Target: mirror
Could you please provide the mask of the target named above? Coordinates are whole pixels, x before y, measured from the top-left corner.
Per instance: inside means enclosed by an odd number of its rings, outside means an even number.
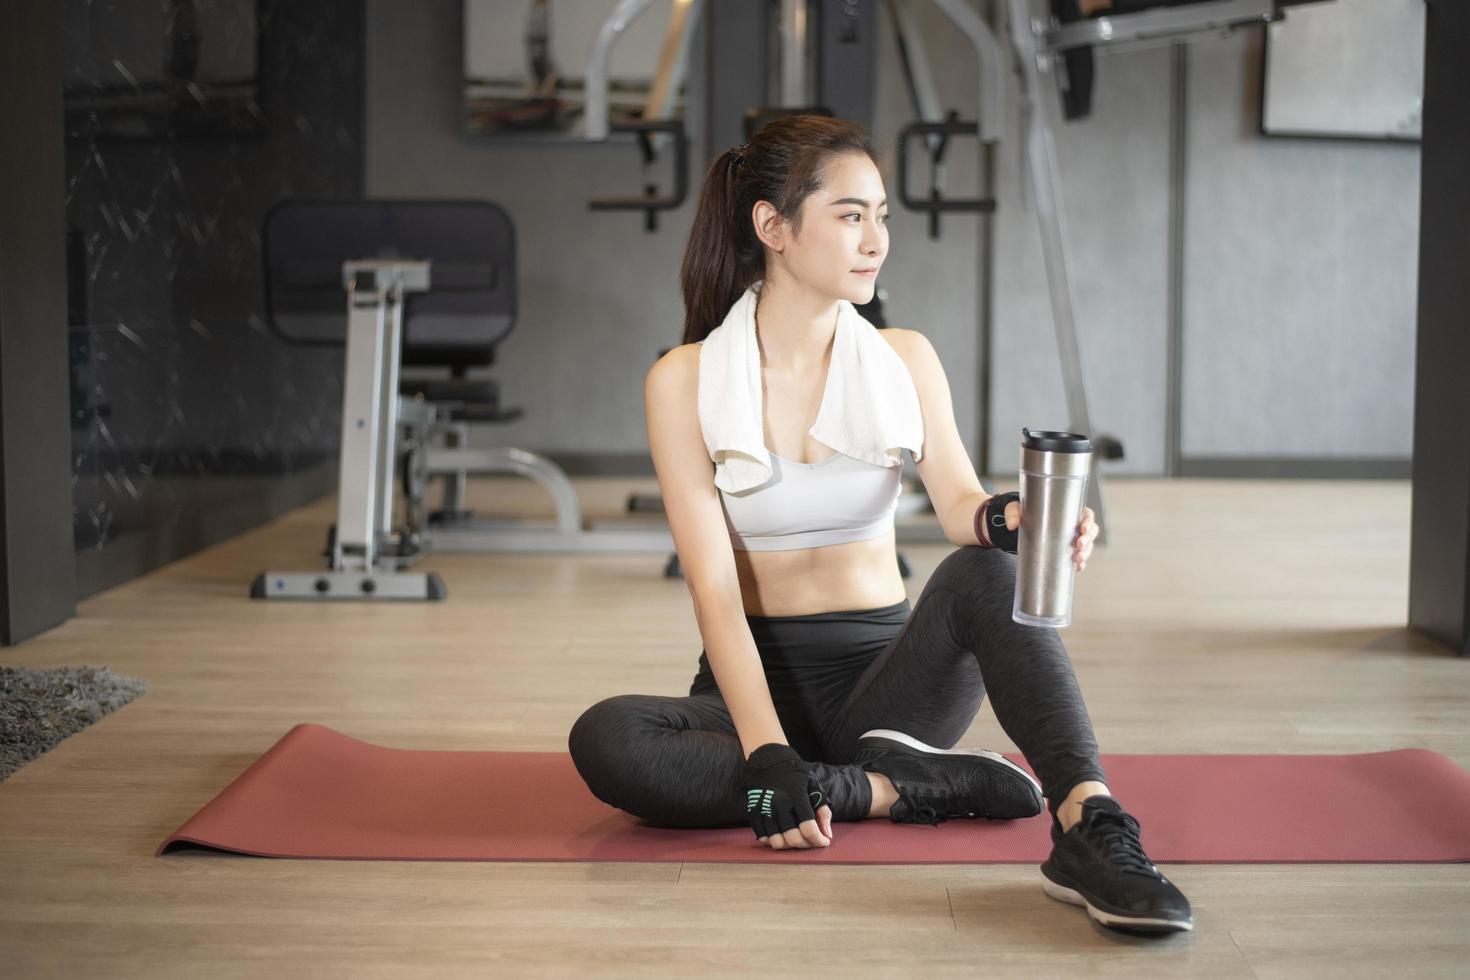
[[[580,140],[584,138],[587,69],[604,24],[620,5],[620,0],[464,0],[463,101],[464,133],[472,137],[529,140]],[[654,119],[683,120],[685,109],[684,69],[694,25],[689,0],[652,0],[616,38],[607,61],[608,116],[611,124]]]
[[[1261,130],[1266,135],[1402,140],[1419,140],[1421,127],[1425,25],[1425,0],[1336,0],[1330,3],[1290,7],[1285,18],[1267,25],[1261,104]]]
[[[65,71],[64,105],[69,139],[164,141],[182,138],[256,137],[264,134],[264,115],[258,99],[260,20],[256,0],[173,0],[162,3],[69,3],[65,5],[64,26],[68,56]]]

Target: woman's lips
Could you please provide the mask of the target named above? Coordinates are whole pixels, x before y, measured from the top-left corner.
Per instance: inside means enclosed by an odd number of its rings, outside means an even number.
[[[875,277],[877,273],[878,269],[874,269],[870,270],[862,271],[857,270],[853,270],[855,274],[866,277],[871,278]]]

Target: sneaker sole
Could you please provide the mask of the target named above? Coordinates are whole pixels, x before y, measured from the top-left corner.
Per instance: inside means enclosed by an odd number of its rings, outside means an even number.
[[[904,733],[893,730],[876,729],[864,733],[859,740],[859,756],[864,748],[887,743],[928,754],[985,758],[1006,768],[1022,778],[1032,788],[1036,810],[1025,816],[1034,816],[1042,812],[1044,805],[1044,796],[1041,785],[1033,776],[998,753],[977,749],[958,749],[944,750],[924,743]]]
[[[1076,889],[1051,878],[1047,863],[1040,866],[1043,892],[1053,899],[1085,908],[1091,919],[1106,927],[1120,927],[1139,931],[1162,933],[1192,930],[1193,920],[1176,920],[1132,915],[1108,910],[1095,905]]]

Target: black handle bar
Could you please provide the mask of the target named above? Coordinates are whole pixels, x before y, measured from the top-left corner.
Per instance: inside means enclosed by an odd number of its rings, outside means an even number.
[[[918,122],[908,125],[900,132],[898,140],[898,180],[900,201],[909,209],[934,213],[943,212],[962,212],[993,213],[997,205],[994,199],[971,198],[967,199],[941,197],[934,189],[927,198],[915,198],[910,195],[908,185],[909,156],[908,149],[911,138],[915,136],[938,135],[943,137],[938,148],[932,151],[932,162],[939,163],[948,145],[948,137],[954,135],[978,136],[978,122],[947,121],[943,122]]]
[[[610,126],[610,132],[637,132],[645,163],[654,159],[650,133],[667,132],[673,137],[674,155],[674,184],[672,193],[662,198],[651,192],[641,196],[630,196],[595,198],[588,201],[590,210],[645,210],[648,230],[656,228],[656,211],[678,208],[686,199],[688,188],[688,141],[682,122],[678,120],[655,120],[615,123]]]

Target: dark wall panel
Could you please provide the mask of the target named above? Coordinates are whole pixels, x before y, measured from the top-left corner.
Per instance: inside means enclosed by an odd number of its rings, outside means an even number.
[[[341,350],[290,348],[269,331],[263,306],[261,226],[268,209],[283,197],[360,197],[363,184],[364,5],[361,0],[221,0],[208,4],[103,5],[67,0],[64,38],[66,86],[66,206],[68,230],[73,496],[78,593],[90,594],[233,534],[334,488],[341,390]]]
[[[1417,333],[1409,606],[1408,625],[1450,645],[1460,656],[1470,656],[1470,384],[1464,375],[1470,360],[1470,226],[1466,219],[1470,212],[1470,126],[1470,8],[1451,0],[1437,0],[1427,6],[1421,190],[1420,262]]]
[[[73,559],[66,510],[68,480],[65,411],[65,292],[63,281],[61,99],[54,83],[61,71],[61,17],[50,0],[19,0],[5,7],[6,25],[0,36],[0,179],[0,643],[16,643],[67,619],[74,609]]]

